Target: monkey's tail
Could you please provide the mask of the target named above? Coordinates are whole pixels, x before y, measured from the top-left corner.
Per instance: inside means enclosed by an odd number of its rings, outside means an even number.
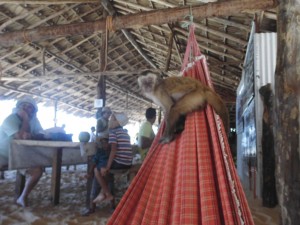
[[[225,104],[219,95],[214,92],[215,91],[210,90],[206,92],[207,99],[207,103],[211,105],[222,120],[226,131],[227,135],[229,134],[229,116],[227,108]]]

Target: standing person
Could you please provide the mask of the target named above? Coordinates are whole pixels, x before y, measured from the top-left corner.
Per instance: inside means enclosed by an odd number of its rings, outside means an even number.
[[[155,137],[155,135],[152,126],[154,123],[156,119],[156,111],[155,109],[150,107],[150,108],[147,109],[145,114],[146,120],[147,121],[143,122],[139,130],[138,137],[138,145],[140,149],[139,151],[141,156],[142,161],[144,160],[151,145]]]
[[[89,179],[94,177],[94,171],[96,167],[99,171],[100,171],[102,167],[105,167],[107,163],[109,157],[110,151],[110,147],[108,143],[108,133],[106,136],[102,136],[100,140],[101,144],[101,147],[98,147],[97,150],[96,154],[94,155],[92,159],[92,163],[89,169],[88,173],[86,177]],[[97,196],[98,196],[100,188],[97,179],[93,179],[92,196],[94,200]],[[96,208],[96,203],[92,202],[91,202],[89,206],[89,208],[87,208],[82,212],[82,216],[87,216],[90,214],[95,212]]]
[[[25,97],[17,101],[16,108],[13,113],[6,118],[3,122],[0,128],[0,166],[8,166],[8,155],[10,143],[13,139],[33,139],[35,135],[38,135],[43,130],[39,121],[36,116],[38,109],[37,105],[34,99],[30,97]],[[18,198],[16,202],[19,206],[26,207],[27,205],[27,200],[28,196],[41,177],[43,172],[43,167],[36,167],[20,171],[24,175],[28,175],[28,178],[25,184],[25,186],[21,194]]]
[[[103,107],[100,116],[100,118],[97,118],[96,134],[97,138],[98,136],[102,136],[108,134],[108,122],[110,117],[112,113],[109,107]]]
[[[90,183],[91,181],[91,184],[87,185],[87,194],[89,199],[87,202],[86,209],[80,214],[83,216],[87,216],[90,214],[95,212],[96,207],[96,203],[92,202],[91,204],[90,202],[90,198],[95,199],[98,195],[100,191],[100,186],[96,178],[92,172],[94,171],[95,163],[95,157],[97,160],[99,153],[98,155],[99,150],[101,153],[103,149],[107,147],[102,143],[105,143],[107,138],[108,138],[109,127],[108,125],[109,119],[112,113],[110,108],[108,107],[103,107],[100,112],[98,111],[96,115],[97,122],[96,127],[96,131],[95,140],[97,148],[97,153],[88,160],[89,168],[89,173],[87,177],[89,181],[87,182]],[[102,157],[100,161],[103,161]]]
[[[104,142],[106,141],[101,139],[106,138],[108,138],[109,130],[109,119],[112,113],[111,109],[108,107],[103,107],[101,111],[100,116],[101,117],[97,118],[96,132],[96,137],[97,149],[102,149],[103,147],[103,140]],[[93,180],[92,191],[92,198],[95,199],[98,195],[100,190],[100,186],[95,176]],[[95,208],[96,206],[94,205],[93,207]]]
[[[96,136],[95,132],[96,130],[94,126],[92,126],[91,129],[90,138],[90,142],[95,142],[96,140]]]
[[[108,174],[110,169],[127,169],[131,167],[133,158],[131,145],[130,142],[130,137],[127,131],[123,128],[128,122],[128,116],[124,113],[118,113],[114,112],[111,117],[109,121],[109,142],[111,151],[110,152],[106,166],[102,166],[101,168],[95,168],[94,172],[97,179],[101,187],[101,191],[98,196],[94,199],[93,203],[98,203],[104,201],[108,201],[113,200],[114,196],[110,192],[106,178]]]

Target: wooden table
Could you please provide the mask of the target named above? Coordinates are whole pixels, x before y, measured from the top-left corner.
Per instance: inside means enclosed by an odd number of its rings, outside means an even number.
[[[9,158],[9,169],[25,169],[33,167],[41,166],[46,167],[52,167],[51,188],[51,199],[54,205],[57,205],[59,202],[60,190],[61,170],[61,166],[66,165],[87,164],[87,156],[95,154],[95,143],[64,142],[60,141],[46,141],[24,140],[13,140],[10,145]],[[22,189],[22,184],[21,183],[15,187]],[[17,177],[17,182],[21,179]]]

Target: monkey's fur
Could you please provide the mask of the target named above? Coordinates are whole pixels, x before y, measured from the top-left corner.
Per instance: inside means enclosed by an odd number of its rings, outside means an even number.
[[[199,109],[203,109],[207,103],[211,105],[223,121],[226,130],[228,133],[228,112],[226,107],[219,95],[215,93],[212,89],[195,79],[188,77],[170,77],[163,79],[151,72],[146,72],[146,75],[138,77],[138,83],[143,94],[144,95],[158,105],[163,108],[166,124],[166,126],[160,142],[163,143],[168,143],[174,139],[174,132],[176,124],[180,116]]]

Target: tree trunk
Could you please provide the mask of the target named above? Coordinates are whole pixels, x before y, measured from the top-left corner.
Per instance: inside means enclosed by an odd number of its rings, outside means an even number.
[[[275,144],[277,183],[278,198],[281,206],[282,225],[292,225],[299,224],[300,218],[300,162],[299,131],[299,124],[300,80],[300,36],[299,11],[300,5],[299,0],[281,0],[278,9],[278,42],[277,65],[275,79],[275,128]]]

